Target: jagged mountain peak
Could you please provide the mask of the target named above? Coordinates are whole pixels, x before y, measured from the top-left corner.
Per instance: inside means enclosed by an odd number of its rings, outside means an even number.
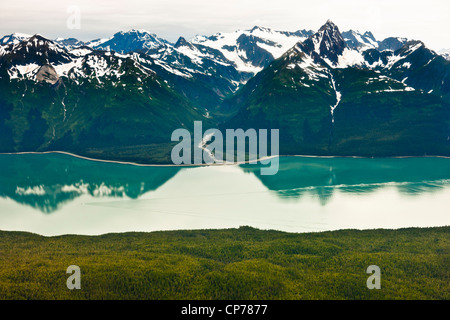
[[[179,37],[179,38],[175,44],[174,47],[177,48],[185,46],[191,48],[193,48],[193,45],[187,41],[184,37]]]
[[[66,50],[55,42],[51,40],[46,38],[39,34],[34,35],[16,44],[10,43],[11,49],[10,51],[15,52],[19,51],[24,50],[28,53],[31,53],[30,50],[37,50],[41,52],[49,50],[59,52],[65,52]]]
[[[410,40],[406,42],[405,42],[401,48],[396,51],[397,56],[398,55],[405,56],[410,54],[414,52],[420,48],[426,48],[425,44],[421,41],[417,40]]]
[[[251,33],[255,31],[270,32],[272,31],[272,29],[265,27],[258,26],[254,26],[253,28],[248,31]]]
[[[137,29],[131,28],[133,29],[126,30],[122,30],[116,33],[117,34],[122,34],[139,33],[143,34],[146,33],[150,33],[145,30],[141,29]]]
[[[39,34],[35,34],[29,38],[24,40],[17,44],[13,45],[10,52],[18,52],[22,51],[27,53],[40,52],[43,54],[48,55],[48,52],[51,51],[60,54],[68,54],[66,49],[50,39],[46,38]]]
[[[0,38],[0,45],[4,45],[9,44],[11,43],[16,44],[24,40],[29,39],[32,35],[21,33],[11,33],[13,34],[2,36],[4,37]]]
[[[12,78],[27,74],[38,66],[49,64],[56,65],[68,63],[72,61],[73,57],[65,48],[50,40],[38,34],[36,34],[16,44],[10,42],[1,56],[0,65],[3,64],[9,71]]]
[[[420,46],[425,46],[424,42],[423,42],[419,40],[409,40],[404,44],[407,46],[417,46],[422,47]]]
[[[131,29],[127,31],[121,31],[114,34],[113,37],[116,36],[124,36],[133,38],[137,38],[142,40],[155,39],[161,39],[155,34],[143,29]]]
[[[299,49],[304,52],[311,56],[316,62],[322,59],[326,59],[333,65],[338,64],[339,58],[348,47],[337,26],[329,19],[320,29],[301,44],[299,45]]]
[[[86,45],[86,43],[75,38],[64,38],[60,37],[53,40],[55,42],[68,50],[70,50],[81,47]]]
[[[371,33],[373,32],[368,31],[364,31],[366,32],[362,35],[369,38],[373,40],[373,41],[377,41],[376,40],[373,34]]]
[[[371,32],[367,31],[362,34],[361,32],[353,30],[349,30],[349,31],[342,32],[342,35],[348,46],[351,48],[363,51],[368,50],[366,49],[378,48],[379,43],[378,42],[375,38]]]
[[[383,40],[379,43],[378,50],[381,51],[388,50],[395,51],[401,48],[408,40],[407,38],[395,37],[388,37]]]
[[[133,28],[131,29],[127,32],[142,33],[151,33],[147,31],[148,30],[142,29],[137,29]]]
[[[327,20],[327,21],[319,30],[316,34],[318,34],[322,39],[323,40],[330,40],[333,42],[340,42],[340,41],[344,42],[344,40],[340,32],[338,27],[331,20]]]
[[[35,34],[33,35],[27,40],[25,41],[30,42],[43,41],[48,42],[52,42],[51,40],[46,38],[39,34]]]
[[[278,58],[297,43],[304,40],[310,35],[309,31],[299,31],[293,32],[283,31],[279,31],[264,27],[259,26],[255,26],[251,29],[241,30],[225,33],[216,33],[210,36],[204,36],[197,35],[188,42],[199,48],[210,48],[207,50],[215,54],[219,53],[220,63],[227,63],[235,68],[239,72],[250,74],[255,74],[275,58]]]
[[[337,25],[333,23],[329,18],[324,25],[322,25],[320,29],[319,30],[319,31],[328,30],[337,30],[338,32],[338,28]]]
[[[144,30],[132,29],[128,31],[121,31],[114,34],[110,39],[98,41],[98,43],[93,43],[91,46],[96,49],[109,50],[115,51],[123,53],[127,53],[133,51],[142,50],[146,51],[153,50],[157,50],[162,47],[166,46],[171,44],[167,40],[160,38],[155,34],[152,34]]]
[[[115,37],[128,37],[135,38],[144,39],[152,37],[152,38],[155,37],[156,39],[156,34],[152,34],[144,30],[131,29],[127,31],[125,31],[121,30],[113,35],[113,39]]]

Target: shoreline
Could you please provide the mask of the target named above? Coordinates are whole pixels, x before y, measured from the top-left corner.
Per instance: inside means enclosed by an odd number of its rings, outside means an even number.
[[[49,154],[62,154],[85,160],[99,162],[120,164],[147,167],[194,167],[217,166],[225,166],[247,164],[253,164],[257,162],[268,160],[277,157],[291,157],[314,158],[322,158],[326,159],[335,158],[343,158],[366,159],[395,159],[418,158],[437,158],[450,159],[450,156],[429,155],[423,156],[403,156],[381,157],[348,156],[327,156],[305,155],[285,155],[269,156],[254,160],[241,162],[227,163],[225,160],[224,163],[203,164],[182,164],[178,165],[174,164],[146,164],[128,161],[110,160],[93,158],[64,151],[43,151],[41,152],[28,151],[24,152],[14,152],[0,153],[0,155],[23,155],[34,154],[38,155]]]
[[[370,228],[366,229],[352,228],[332,229],[328,230],[299,232],[274,229],[263,229],[247,225],[241,225],[236,227],[222,228],[217,228],[175,229],[144,231],[133,231],[111,232],[96,234],[83,234],[69,233],[63,234],[47,235],[25,230],[8,230],[0,229],[0,233],[19,234],[23,234],[32,235],[45,238],[77,237],[93,237],[95,238],[109,236],[138,235],[148,235],[153,234],[168,233],[172,234],[188,232],[198,233],[205,232],[214,232],[233,231],[245,229],[249,229],[261,232],[273,232],[288,235],[321,235],[329,233],[344,233],[353,232],[357,233],[362,232],[399,232],[411,230],[420,230],[443,229],[450,228],[450,225],[424,226],[423,227],[417,226],[407,226],[395,228]]]
[[[234,165],[247,164],[270,159],[274,158],[279,156],[273,156],[261,158],[256,160],[241,162],[227,163],[225,160],[224,163],[218,163],[208,164],[204,163],[200,164],[182,164],[178,165],[174,164],[145,164],[134,162],[126,161],[110,160],[94,158],[83,156],[76,154],[64,151],[52,151],[34,152],[30,151],[28,152],[0,153],[0,155],[11,155],[44,154],[62,154],[85,160],[99,162],[112,163],[128,165],[147,167],[192,167],[215,166],[227,166]]]

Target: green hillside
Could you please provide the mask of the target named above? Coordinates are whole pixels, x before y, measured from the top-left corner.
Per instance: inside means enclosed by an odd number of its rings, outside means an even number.
[[[0,232],[0,299],[450,299],[448,267],[450,255],[450,227],[389,230],[347,230],[317,233],[293,234],[242,227],[238,229],[180,231],[141,233],[107,234],[100,236],[71,236],[45,237],[23,232]],[[81,269],[81,290],[71,290],[66,288],[66,270],[69,265],[78,265]],[[365,272],[369,265],[378,265],[381,270],[381,289],[370,290],[365,286],[369,275]]]

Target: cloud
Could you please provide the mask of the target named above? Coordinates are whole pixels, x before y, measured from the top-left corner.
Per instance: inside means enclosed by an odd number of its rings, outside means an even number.
[[[60,36],[67,37],[76,37],[83,40],[109,36],[118,31],[134,28],[148,30],[175,42],[180,35],[189,38],[197,34],[211,34],[249,28],[255,25],[267,26],[280,30],[317,29],[329,18],[335,22],[341,30],[356,29],[362,31],[371,30],[378,39],[390,36],[404,36],[410,38],[423,40],[430,48],[437,49],[450,46],[450,40],[447,35],[448,21],[450,14],[450,1],[446,0],[409,1],[405,0],[357,0],[337,1],[333,0],[311,1],[287,0],[230,0],[226,1],[208,0],[170,0],[148,1],[133,0],[119,1],[61,0],[57,2],[46,0],[36,1],[14,0],[3,7],[0,13],[0,32],[6,34],[14,32],[39,33],[52,38]],[[81,30],[67,30],[66,21],[68,17],[67,6],[76,5],[81,8]]]

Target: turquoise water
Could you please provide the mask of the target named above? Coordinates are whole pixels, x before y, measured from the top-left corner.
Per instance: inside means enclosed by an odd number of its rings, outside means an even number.
[[[114,232],[217,228],[231,228],[246,225],[264,229],[273,229],[291,232],[307,232],[354,228],[358,229],[420,227],[450,225],[450,159],[438,158],[388,158],[384,159],[281,157],[279,172],[273,176],[261,176],[259,165],[195,167],[148,167],[85,160],[62,154],[24,154],[20,155],[0,155],[0,230],[27,231],[45,235],[76,234],[100,234]]]

